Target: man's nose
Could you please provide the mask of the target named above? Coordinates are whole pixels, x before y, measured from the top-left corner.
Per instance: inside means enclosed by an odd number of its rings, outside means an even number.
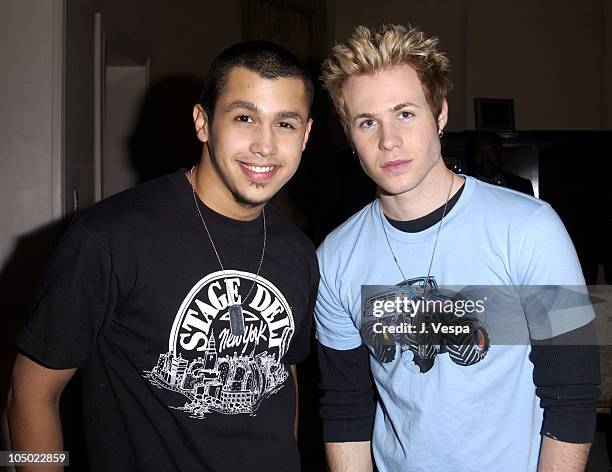
[[[253,154],[257,154],[263,157],[271,156],[276,154],[277,150],[277,145],[275,136],[273,130],[269,127],[261,127],[255,135],[252,144],[251,142],[250,150]]]
[[[381,124],[380,129],[379,149],[382,151],[390,151],[396,148],[401,146],[403,142],[399,131],[392,126],[388,125]]]

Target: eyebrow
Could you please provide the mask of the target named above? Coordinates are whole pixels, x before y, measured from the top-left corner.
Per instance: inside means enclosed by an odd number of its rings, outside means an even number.
[[[301,123],[305,122],[304,121],[303,117],[297,112],[293,111],[280,111],[274,116],[278,119],[294,119]]]
[[[390,109],[390,111],[395,112],[400,110],[406,107],[411,107],[418,108],[420,107],[416,104],[412,102],[404,102],[406,103],[401,103],[396,105]],[[360,113],[354,117],[352,121],[355,121],[362,118],[367,118],[369,119],[374,118],[374,115],[370,113]]]
[[[397,105],[394,107],[393,107],[391,111],[398,111],[406,107],[413,107],[418,108],[420,107],[416,104],[411,102],[406,102]]]
[[[253,103],[247,101],[237,100],[233,102],[231,102],[227,107],[225,112],[229,112],[233,110],[243,108],[241,109],[246,109],[255,113],[259,112],[259,108]]]
[[[255,113],[261,112],[261,109],[251,102],[240,100],[236,100],[228,105],[225,111],[230,112],[237,109],[245,109]],[[283,110],[275,113],[275,119],[294,119],[302,123],[305,121],[301,114],[295,111]]]

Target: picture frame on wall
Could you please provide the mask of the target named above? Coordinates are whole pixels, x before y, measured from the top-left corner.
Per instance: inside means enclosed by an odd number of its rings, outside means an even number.
[[[515,124],[514,103],[513,99],[489,98],[474,98],[475,114],[475,126],[477,130],[515,130]]]

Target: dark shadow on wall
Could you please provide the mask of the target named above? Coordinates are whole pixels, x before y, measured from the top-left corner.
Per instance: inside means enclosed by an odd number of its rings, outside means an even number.
[[[18,238],[15,248],[8,258],[0,273],[0,300],[2,300],[3,324],[3,329],[0,335],[0,343],[2,347],[0,387],[3,397],[6,398],[10,381],[10,376],[16,351],[15,339],[25,323],[33,295],[43,268],[50,253],[58,241],[63,229],[66,225],[66,221],[61,221],[41,228]]]
[[[2,299],[3,329],[0,333],[0,343],[2,350],[0,357],[0,390],[3,399],[7,399],[13,363],[17,352],[16,338],[26,322],[35,291],[47,260],[70,221],[70,216],[59,221],[42,227],[19,237],[13,251],[0,271],[0,301]],[[81,401],[79,376],[75,375],[66,387],[61,399],[60,407],[64,436],[64,449],[70,452],[70,466],[72,470],[87,471],[88,467],[82,431]],[[11,440],[7,437],[1,437],[0,443],[8,448]]]
[[[172,75],[159,80],[152,85],[143,100],[134,129],[127,144],[130,152],[131,165],[138,175],[139,183],[174,172],[180,167],[189,168],[197,162],[200,156],[202,144],[196,137],[192,116],[192,108],[199,100],[202,87],[202,79],[191,75]]]

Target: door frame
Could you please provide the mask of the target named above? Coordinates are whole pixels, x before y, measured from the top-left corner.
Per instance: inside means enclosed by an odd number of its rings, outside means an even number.
[[[96,12],[94,24],[94,203],[102,200],[103,186],[103,160],[104,150],[103,146],[105,129],[106,73],[106,68],[108,64],[108,50],[110,45],[135,62],[145,67],[145,89],[149,90],[150,80],[150,57],[143,46],[109,24],[104,22],[101,12]]]

